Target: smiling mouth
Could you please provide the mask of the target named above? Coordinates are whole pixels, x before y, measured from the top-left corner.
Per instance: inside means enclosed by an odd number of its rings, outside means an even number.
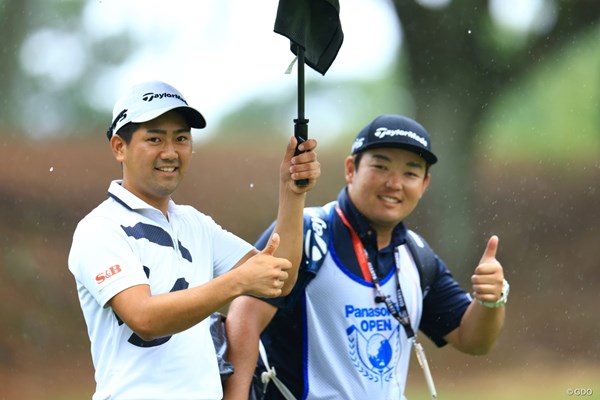
[[[156,168],[160,171],[170,173],[175,171],[176,169],[176,167],[158,167],[160,168]]]
[[[384,202],[392,204],[397,204],[402,202],[398,199],[393,197],[385,196],[380,196],[378,197],[384,201]]]

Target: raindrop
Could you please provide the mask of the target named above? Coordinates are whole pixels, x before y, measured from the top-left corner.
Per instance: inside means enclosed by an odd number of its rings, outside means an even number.
[[[54,171],[54,167],[52,165],[49,169],[49,172],[53,172]]]

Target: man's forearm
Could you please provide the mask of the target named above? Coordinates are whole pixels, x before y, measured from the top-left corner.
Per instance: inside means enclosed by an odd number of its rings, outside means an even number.
[[[224,387],[224,400],[247,400],[259,353],[258,346],[260,334],[276,312],[276,308],[258,299],[246,295],[233,300],[228,312],[225,326],[228,338],[228,360],[233,364],[234,372],[226,381]]]
[[[247,400],[248,398],[253,375],[255,370],[259,352],[258,350],[259,334],[250,329],[245,329],[242,324],[236,324],[235,328],[228,327],[227,331],[229,347],[228,352],[228,360],[234,365],[234,373],[224,382],[224,400]],[[236,320],[245,317],[235,316]]]
[[[501,307],[493,309],[484,307],[474,299],[467,309],[461,321],[461,325],[457,330],[456,340],[451,342],[457,349],[468,354],[479,355],[485,354],[490,351],[497,339],[501,331],[504,322],[505,314],[505,308]]]
[[[281,194],[276,225],[274,229],[280,236],[281,240],[280,245],[275,255],[289,260],[292,265],[292,269],[288,270],[289,276],[282,289],[283,296],[290,293],[296,281],[298,270],[302,257],[303,229],[303,213],[305,205],[306,193],[297,194],[283,189]]]

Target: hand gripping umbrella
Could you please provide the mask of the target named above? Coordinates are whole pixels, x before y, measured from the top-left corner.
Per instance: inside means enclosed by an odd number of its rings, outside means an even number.
[[[297,56],[298,66],[298,115],[294,121],[294,134],[300,144],[308,139],[308,121],[305,117],[304,106],[304,67],[305,63],[318,72],[325,75],[338,53],[343,41],[343,33],[339,17],[339,0],[279,0],[274,31],[290,39],[291,43],[291,51]],[[295,183],[300,186],[306,186],[308,180],[300,180]],[[296,148],[296,154],[300,153]]]

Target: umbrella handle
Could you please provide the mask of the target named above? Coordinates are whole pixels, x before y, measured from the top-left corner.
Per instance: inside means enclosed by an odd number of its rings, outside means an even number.
[[[294,134],[297,140],[297,143],[294,155],[295,156],[300,154],[304,152],[297,149],[299,145],[304,142],[308,139],[308,119],[294,119]],[[308,179],[302,179],[300,180],[296,180],[295,184],[300,187],[304,187],[308,185]]]

